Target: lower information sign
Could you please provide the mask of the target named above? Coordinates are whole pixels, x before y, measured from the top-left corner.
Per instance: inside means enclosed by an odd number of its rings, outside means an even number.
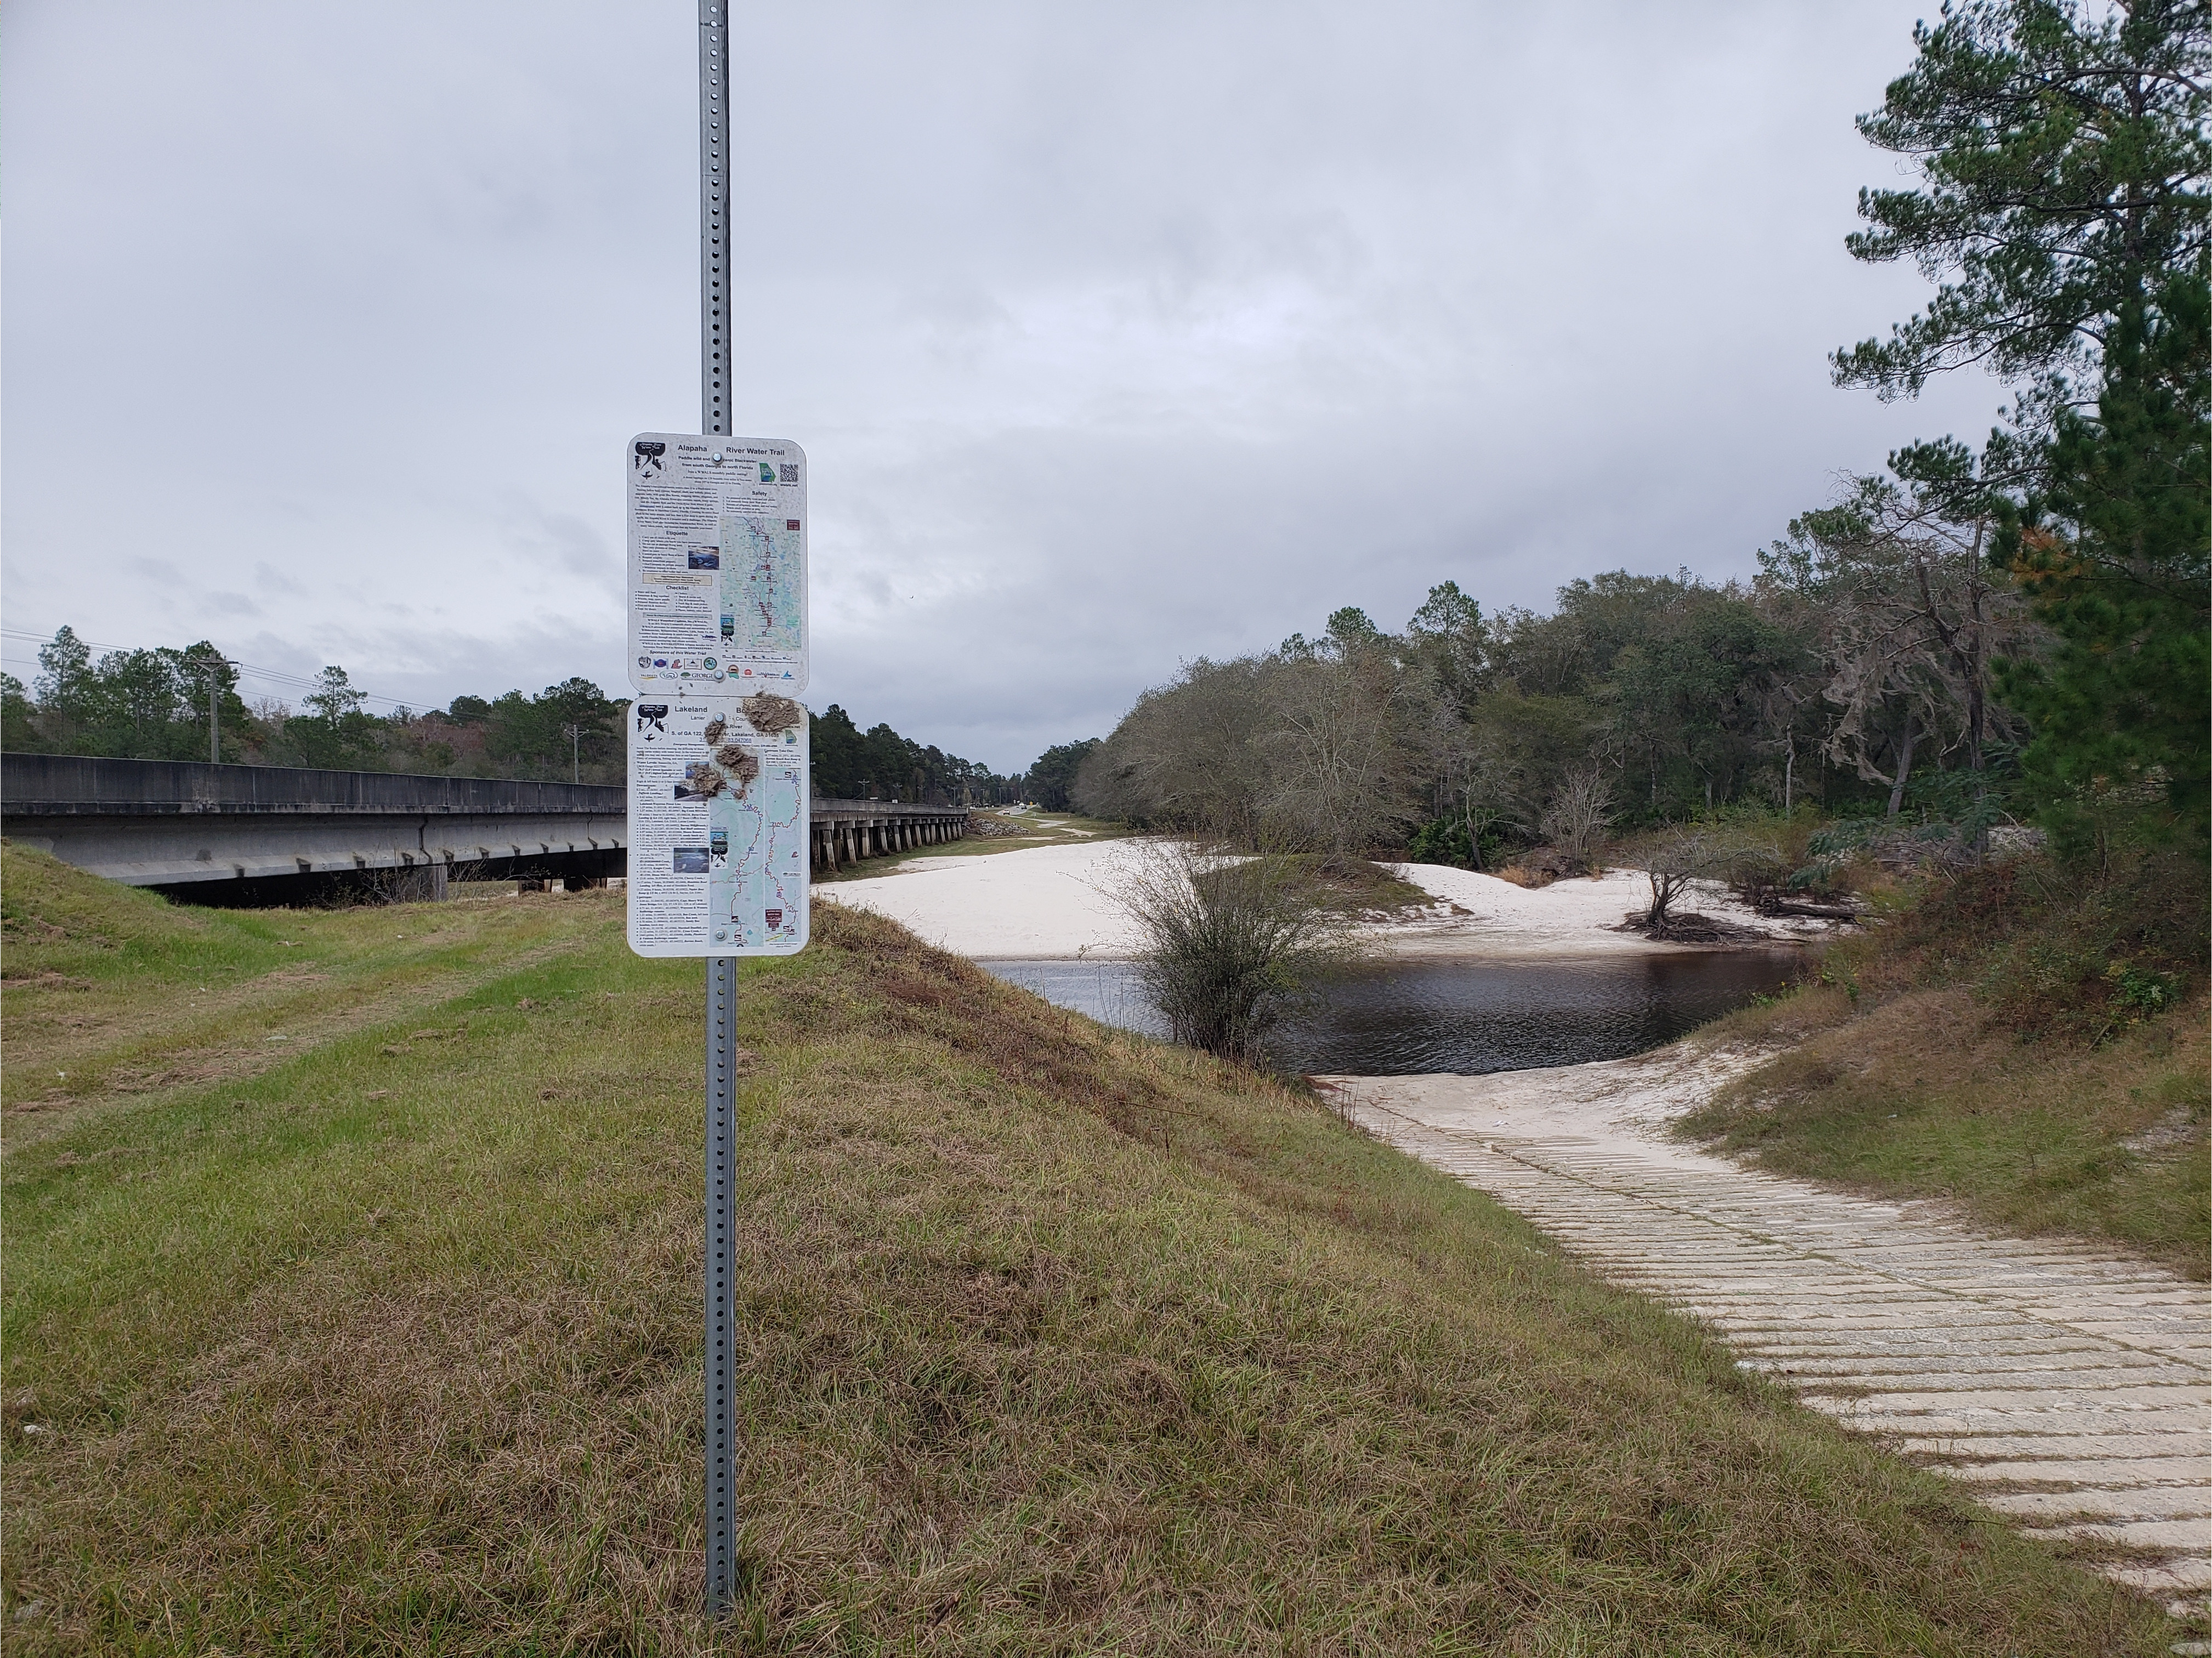
[[[683,696],[639,699],[629,709],[629,943],[635,952],[647,957],[764,956],[796,954],[808,941],[810,856],[809,723],[805,709],[789,697],[764,693],[744,697]]]

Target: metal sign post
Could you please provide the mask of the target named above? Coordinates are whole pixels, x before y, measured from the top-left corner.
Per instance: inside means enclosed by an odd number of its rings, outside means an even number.
[[[733,1360],[732,1291],[733,1273],[737,960],[730,955],[709,955],[706,968],[704,1372],[705,1610],[710,1620],[726,1614],[733,1605],[736,1587],[735,1430],[732,1393]],[[729,358],[732,334],[728,262],[729,202],[727,0],[699,0],[701,160],[702,426],[708,435],[731,433]]]
[[[641,957],[706,958],[703,1322],[705,1610],[711,1619],[732,1611],[738,1588],[734,1297],[738,957],[793,955],[806,947],[811,929],[810,719],[800,701],[808,680],[806,454],[791,440],[732,435],[728,0],[700,0],[702,434],[639,433],[627,445],[629,666],[628,942]]]
[[[736,1066],[737,959],[726,955],[707,958],[707,1002],[704,1322],[706,1607],[709,1619],[722,1616],[732,1606],[736,1580],[735,1453],[732,1392],[734,1187],[734,1084]]]

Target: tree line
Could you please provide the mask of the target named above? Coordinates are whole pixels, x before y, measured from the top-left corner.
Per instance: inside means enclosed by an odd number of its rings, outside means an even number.
[[[1021,778],[996,774],[986,767],[904,738],[885,723],[862,732],[847,712],[834,702],[814,720],[811,740],[814,791],[822,798],[876,799],[937,805],[1000,805],[1023,798]]]
[[[2091,15],[2061,0],[1963,0],[1914,33],[1918,58],[1858,129],[1918,173],[1911,188],[1863,191],[1850,253],[1867,262],[1913,261],[1940,284],[1931,303],[1891,333],[1832,354],[1836,383],[1909,398],[1936,374],[1980,363],[2009,385],[2014,400],[1978,449],[1952,437],[1911,444],[1788,525],[1742,583],[1615,571],[1563,586],[1550,613],[1486,607],[1449,579],[1395,633],[1348,606],[1319,634],[1225,661],[1200,659],[1143,695],[1074,776],[1073,802],[1094,813],[1346,858],[1387,847],[1480,867],[1511,845],[1586,843],[1607,825],[1680,822],[1741,808],[1943,821],[1972,848],[2007,814],[2038,820],[2070,846],[2106,833],[2117,817],[2204,836],[2208,813],[2208,383],[2207,94],[2212,36],[2203,6],[2149,0]]]
[[[108,651],[98,656],[66,625],[39,651],[40,672],[28,688],[13,675],[0,675],[0,745],[11,751],[198,761],[210,759],[210,716],[216,753],[222,762],[605,783],[622,781],[626,766],[620,726],[624,701],[606,697],[590,680],[574,677],[532,695],[513,689],[495,698],[458,695],[447,708],[418,711],[402,706],[379,716],[343,666],[325,666],[295,706],[270,697],[247,702],[239,693],[239,670],[209,641],[185,647]]]
[[[591,680],[574,677],[532,695],[516,689],[493,698],[462,695],[445,708],[374,714],[343,667],[325,666],[295,707],[271,698],[248,702],[239,694],[239,670],[209,641],[185,647],[108,651],[98,656],[66,625],[39,651],[40,671],[31,685],[0,673],[0,746],[10,751],[188,761],[210,758],[210,717],[222,762],[621,785],[626,778],[625,699],[607,697]],[[882,723],[863,734],[843,708],[833,704],[812,726],[815,789],[824,795],[956,804],[999,805],[1021,797],[1022,780],[908,739]]]

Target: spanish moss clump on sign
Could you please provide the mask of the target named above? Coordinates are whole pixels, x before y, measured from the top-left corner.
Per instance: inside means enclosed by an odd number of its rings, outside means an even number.
[[[762,691],[745,697],[740,703],[744,717],[756,731],[764,735],[774,735],[799,726],[803,718],[803,709],[792,699]]]
[[[715,750],[714,757],[732,780],[736,793],[743,794],[752,781],[759,776],[761,768],[759,760],[751,750],[737,743],[728,743]]]

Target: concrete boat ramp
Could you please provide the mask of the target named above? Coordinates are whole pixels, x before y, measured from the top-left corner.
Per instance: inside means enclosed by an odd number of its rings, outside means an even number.
[[[2099,1570],[2164,1600],[2179,1617],[2203,1613],[2212,1582],[2212,1288],[2085,1242],[1996,1237],[1949,1220],[1936,1206],[1870,1200],[1765,1175],[1667,1141],[1662,1125],[1755,1056],[1668,1050],[1625,1061],[1479,1077],[1314,1078],[1352,1121],[1521,1212],[1607,1278],[1703,1320],[1753,1367],[1788,1382],[1807,1404],[1972,1485],[1979,1499],[2039,1536],[2123,1546]]]

